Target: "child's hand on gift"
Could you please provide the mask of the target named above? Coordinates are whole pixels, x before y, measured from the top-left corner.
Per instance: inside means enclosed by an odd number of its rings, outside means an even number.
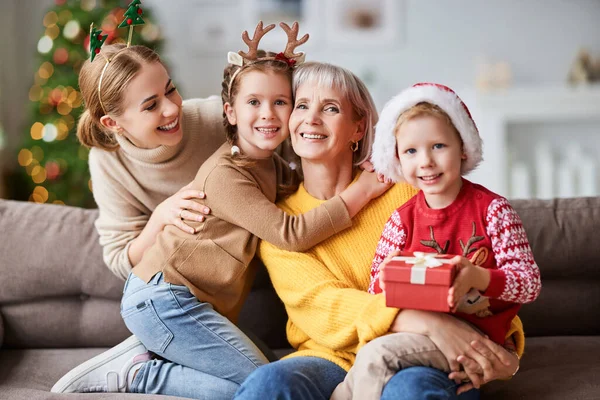
[[[386,257],[381,263],[379,267],[379,278],[378,280],[379,286],[382,292],[385,292],[385,277],[384,279],[385,272],[385,268],[392,258],[401,254],[401,250],[395,250],[391,252],[386,256]]]
[[[458,272],[448,293],[448,304],[453,313],[455,312],[458,305],[459,300],[473,288],[483,292],[487,289],[490,279],[489,271],[487,269],[474,265],[467,258],[460,256],[456,256],[450,260],[451,263],[457,266]]]

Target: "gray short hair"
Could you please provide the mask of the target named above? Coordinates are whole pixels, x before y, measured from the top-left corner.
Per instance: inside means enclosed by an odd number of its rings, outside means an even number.
[[[359,121],[365,119],[365,133],[363,138],[359,143],[359,148],[354,155],[353,160],[354,165],[358,165],[365,161],[369,160],[374,139],[374,127],[378,120],[378,114],[373,100],[365,84],[352,72],[344,68],[327,63],[313,62],[307,62],[299,66],[294,70],[292,87],[294,98],[298,88],[303,84],[309,82],[315,83],[319,86],[324,87],[331,87],[340,91],[342,95],[348,99],[353,108],[353,112]]]

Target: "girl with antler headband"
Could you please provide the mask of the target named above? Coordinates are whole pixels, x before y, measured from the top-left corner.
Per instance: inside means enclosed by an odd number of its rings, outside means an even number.
[[[210,193],[209,197],[198,203],[212,211],[203,222],[188,222],[193,231],[187,232],[169,224],[162,230],[129,275],[124,290],[121,312],[127,326],[135,335],[114,348],[90,360],[69,373],[55,385],[56,391],[128,391],[165,394],[197,398],[231,398],[238,387],[253,370],[267,362],[263,354],[234,324],[250,289],[256,270],[253,260],[259,239],[266,240],[284,249],[298,251],[307,249],[351,225],[350,219],[366,204],[389,188],[389,184],[380,183],[374,173],[363,173],[357,183],[315,209],[298,216],[286,214],[274,204],[280,183],[283,189],[296,181],[294,173],[284,161],[273,152],[289,135],[288,121],[292,108],[291,76],[293,67],[302,62],[304,55],[293,50],[308,39],[308,34],[297,41],[298,23],[291,27],[281,23],[288,36],[288,43],[283,54],[266,53],[258,50],[259,41],[274,25],[264,27],[260,21],[251,40],[245,31],[243,37],[249,48],[249,52],[229,53],[229,66],[225,69],[222,96],[226,141],[200,168],[188,189]],[[152,72],[149,76],[158,80],[163,72],[162,65],[143,65],[141,73],[146,69]],[[176,119],[164,127],[164,132],[176,131],[178,123]],[[146,348],[166,359],[159,361],[150,359]],[[181,374],[169,373],[176,368]],[[171,99],[160,100],[168,105]],[[129,138],[135,143],[136,135]]]

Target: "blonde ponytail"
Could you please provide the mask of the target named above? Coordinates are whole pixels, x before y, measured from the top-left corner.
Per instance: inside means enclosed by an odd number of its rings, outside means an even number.
[[[115,151],[119,146],[112,133],[108,133],[101,128],[94,120],[91,115],[90,111],[87,108],[80,116],[77,127],[77,137],[81,144],[88,148],[97,147],[109,151]]]

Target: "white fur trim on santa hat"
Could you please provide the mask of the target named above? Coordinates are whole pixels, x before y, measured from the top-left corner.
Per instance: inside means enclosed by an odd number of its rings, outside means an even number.
[[[376,172],[395,182],[403,180],[401,168],[397,154],[394,128],[399,117],[403,112],[421,102],[426,102],[436,105],[448,114],[452,122],[461,136],[466,156],[461,168],[461,174],[465,175],[477,167],[482,160],[482,141],[476,126],[466,107],[459,97],[450,89],[444,86],[431,83],[419,83],[405,90],[387,102],[382,111],[375,129],[375,137],[372,154],[372,161]]]

